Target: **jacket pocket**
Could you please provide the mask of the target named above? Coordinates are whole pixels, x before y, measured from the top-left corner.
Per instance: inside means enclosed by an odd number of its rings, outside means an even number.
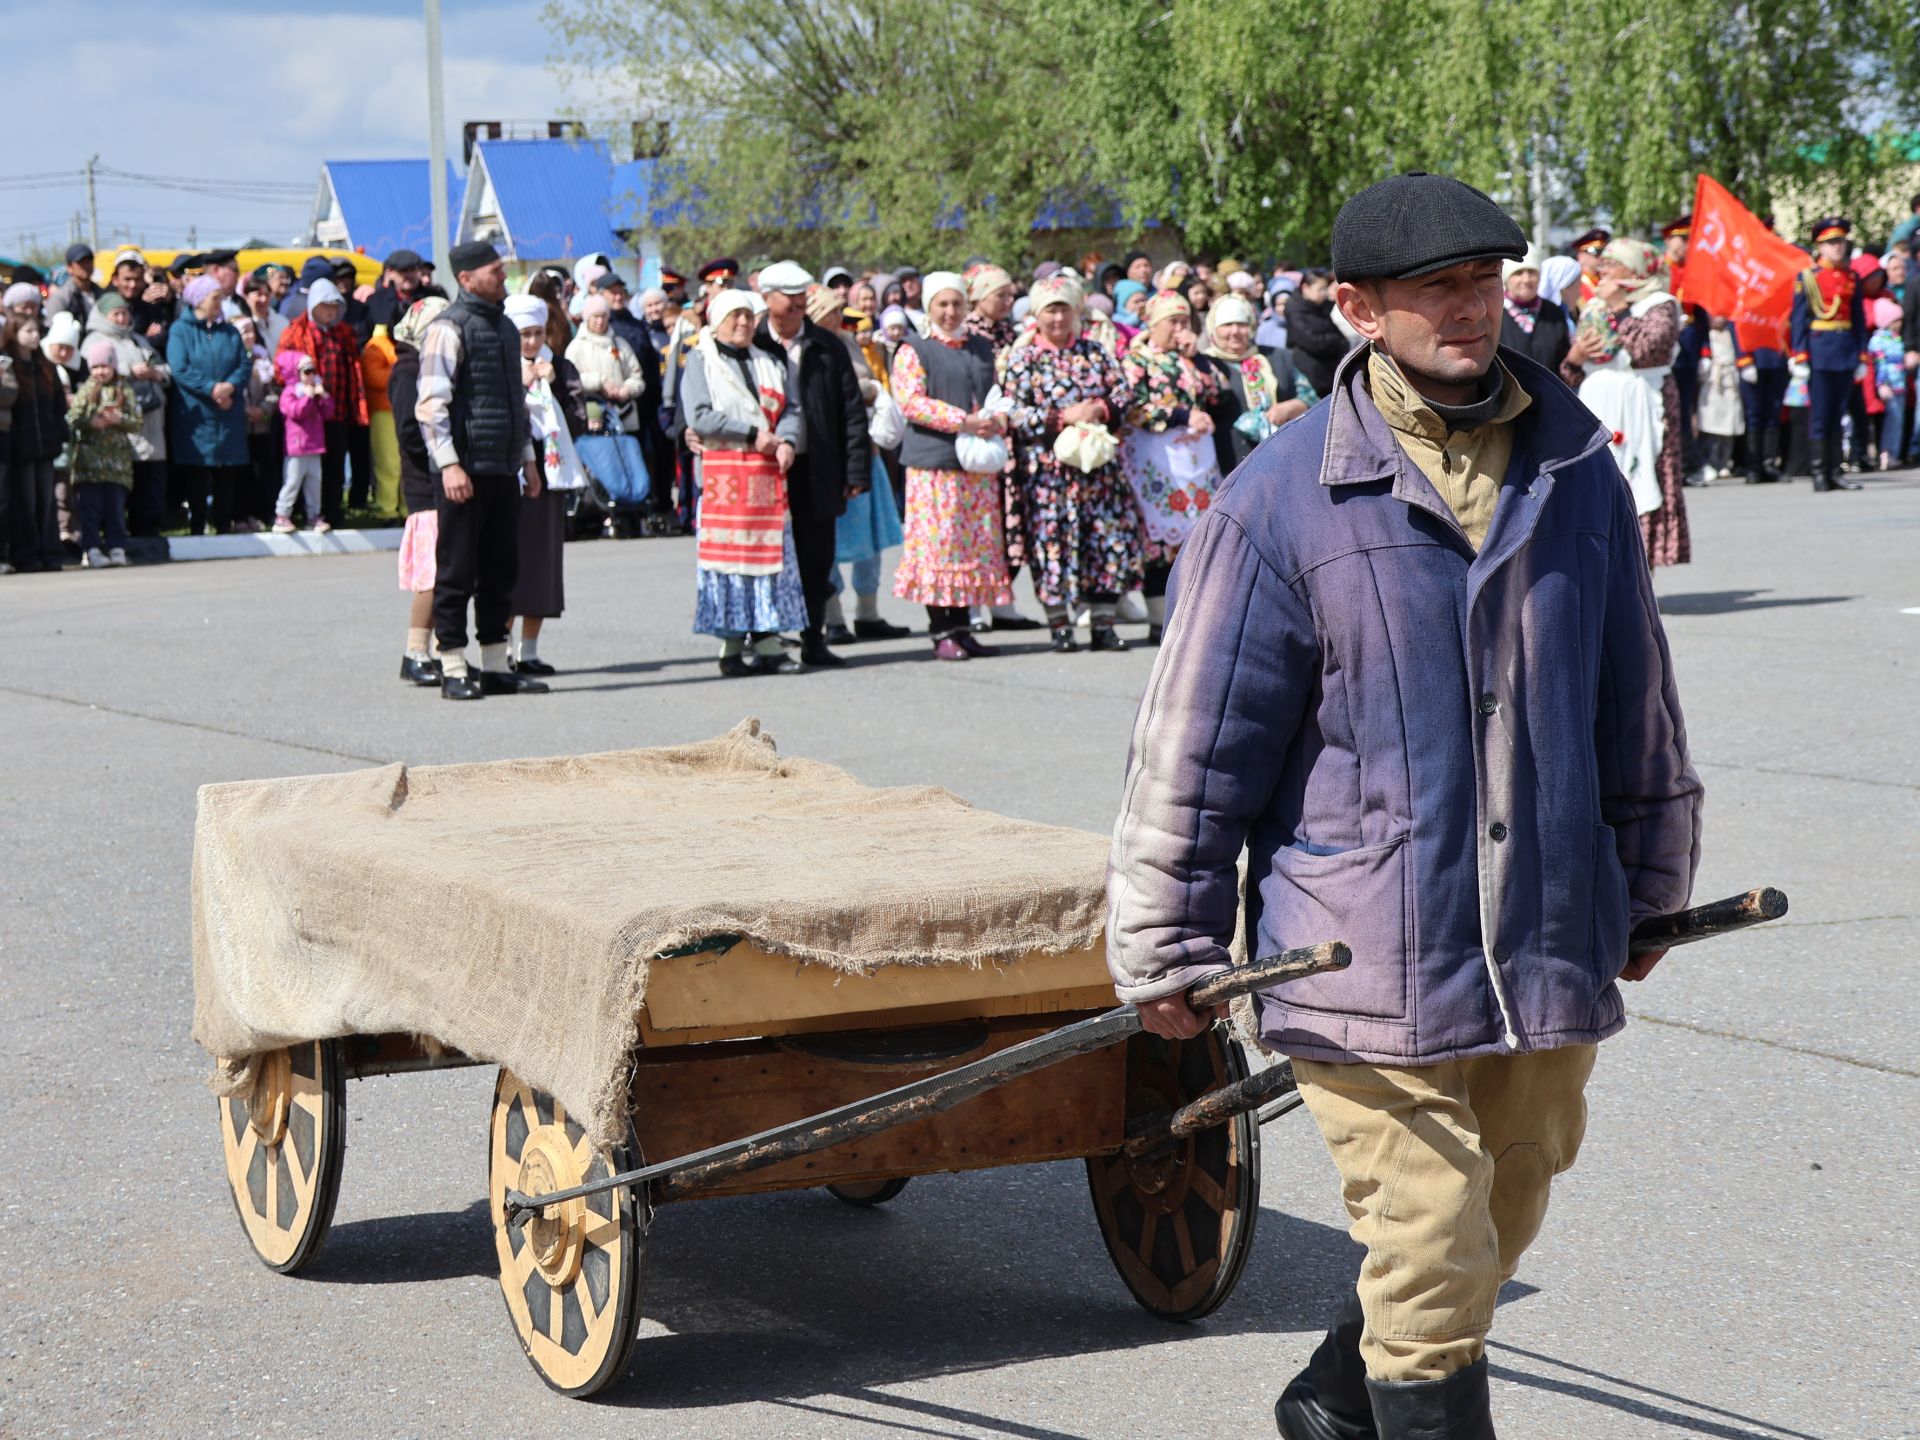
[[[1618,856],[1616,833],[1611,827],[1601,824],[1595,827],[1591,896],[1590,961],[1603,987],[1617,979],[1628,959],[1630,900],[1624,869]]]
[[[1262,885],[1261,938],[1277,949],[1339,940],[1348,943],[1353,957],[1347,969],[1290,982],[1270,994],[1284,1006],[1385,1019],[1405,1019],[1409,1013],[1410,973],[1406,833],[1383,843],[1334,854],[1315,854],[1292,847],[1275,852],[1269,875]]]

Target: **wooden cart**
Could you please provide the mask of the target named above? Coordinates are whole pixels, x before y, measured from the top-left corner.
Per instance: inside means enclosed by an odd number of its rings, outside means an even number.
[[[1234,1289],[1253,1240],[1259,1200],[1259,1107],[1291,1091],[1285,1066],[1250,1077],[1240,1046],[1221,1024],[1184,1043],[1113,1029],[1112,985],[1100,951],[1033,955],[1018,963],[972,968],[894,965],[857,977],[769,953],[725,936],[654,960],[632,1066],[630,1131],[622,1145],[598,1151],[562,1106],[501,1068],[487,1125],[488,1193],[503,1297],[517,1337],[538,1374],[560,1393],[585,1397],[621,1378],[637,1331],[647,1236],[655,1205],[710,1196],[823,1186],[851,1205],[891,1201],[915,1175],[1068,1159],[1084,1160],[1095,1218],[1122,1282],[1144,1308],[1169,1320],[1192,1320],[1213,1311]],[[317,1255],[331,1220],[343,1166],[348,1078],[477,1063],[402,1035],[328,1039],[273,1053],[255,1065],[252,1093],[218,1102],[229,1184],[248,1240],[268,1267],[295,1274]],[[508,1194],[546,1195],[830,1112],[1071,1028],[1105,1012],[1099,1046],[980,1090],[962,1102],[834,1143],[788,1144],[793,1156],[713,1178],[713,1165],[567,1200],[509,1219]],[[1299,971],[1345,963],[1343,947],[1326,946]],[[1169,1120],[1208,1095],[1213,1103],[1175,1134]]]

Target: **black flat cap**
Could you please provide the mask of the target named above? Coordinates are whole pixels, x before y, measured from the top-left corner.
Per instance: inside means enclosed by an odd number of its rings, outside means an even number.
[[[202,268],[203,257],[195,253],[181,253],[175,257],[168,267],[169,272],[176,275],[182,275]]]
[[[1371,278],[1410,279],[1465,262],[1488,259],[1522,259],[1527,247],[1521,228],[1483,192],[1449,177],[1414,171],[1374,184],[1349,199],[1337,215],[1332,232],[1332,263],[1337,278],[1343,282]]]
[[[395,271],[419,268],[425,263],[417,252],[408,248],[401,248],[393,251],[385,259],[383,263],[385,269]]]
[[[448,257],[450,267],[456,274],[479,270],[497,261],[501,258],[495,246],[489,242],[475,240],[454,246],[450,249]]]
[[[237,266],[237,252],[231,249],[219,249],[206,252],[201,257],[203,265],[208,266],[216,265]]]

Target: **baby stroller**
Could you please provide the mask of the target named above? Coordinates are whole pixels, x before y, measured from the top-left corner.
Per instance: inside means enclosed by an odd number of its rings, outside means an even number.
[[[602,533],[611,538],[626,538],[661,533],[656,511],[649,506],[653,484],[638,437],[613,429],[583,434],[575,440],[575,448],[587,476],[587,489],[578,493],[571,519],[575,534],[584,533],[597,519]],[[607,420],[614,420],[614,412],[606,411]],[[590,417],[597,407],[589,405]]]

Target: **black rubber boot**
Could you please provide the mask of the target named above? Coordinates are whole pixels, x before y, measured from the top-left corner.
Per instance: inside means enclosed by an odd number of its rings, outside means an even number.
[[[1368,1379],[1366,1385],[1371,1397],[1380,1440],[1496,1440],[1490,1410],[1488,1365],[1484,1356],[1469,1367],[1437,1381],[1385,1382]]]
[[[1813,490],[1817,493],[1830,492],[1839,489],[1834,480],[1838,467],[1838,437],[1833,434],[1821,438],[1819,455],[1813,457]]]
[[[1275,1415],[1278,1432],[1287,1440],[1374,1440],[1377,1435],[1364,1367],[1358,1348],[1365,1321],[1357,1293],[1349,1292],[1335,1321],[1301,1373],[1286,1388],[1276,1404]]]

